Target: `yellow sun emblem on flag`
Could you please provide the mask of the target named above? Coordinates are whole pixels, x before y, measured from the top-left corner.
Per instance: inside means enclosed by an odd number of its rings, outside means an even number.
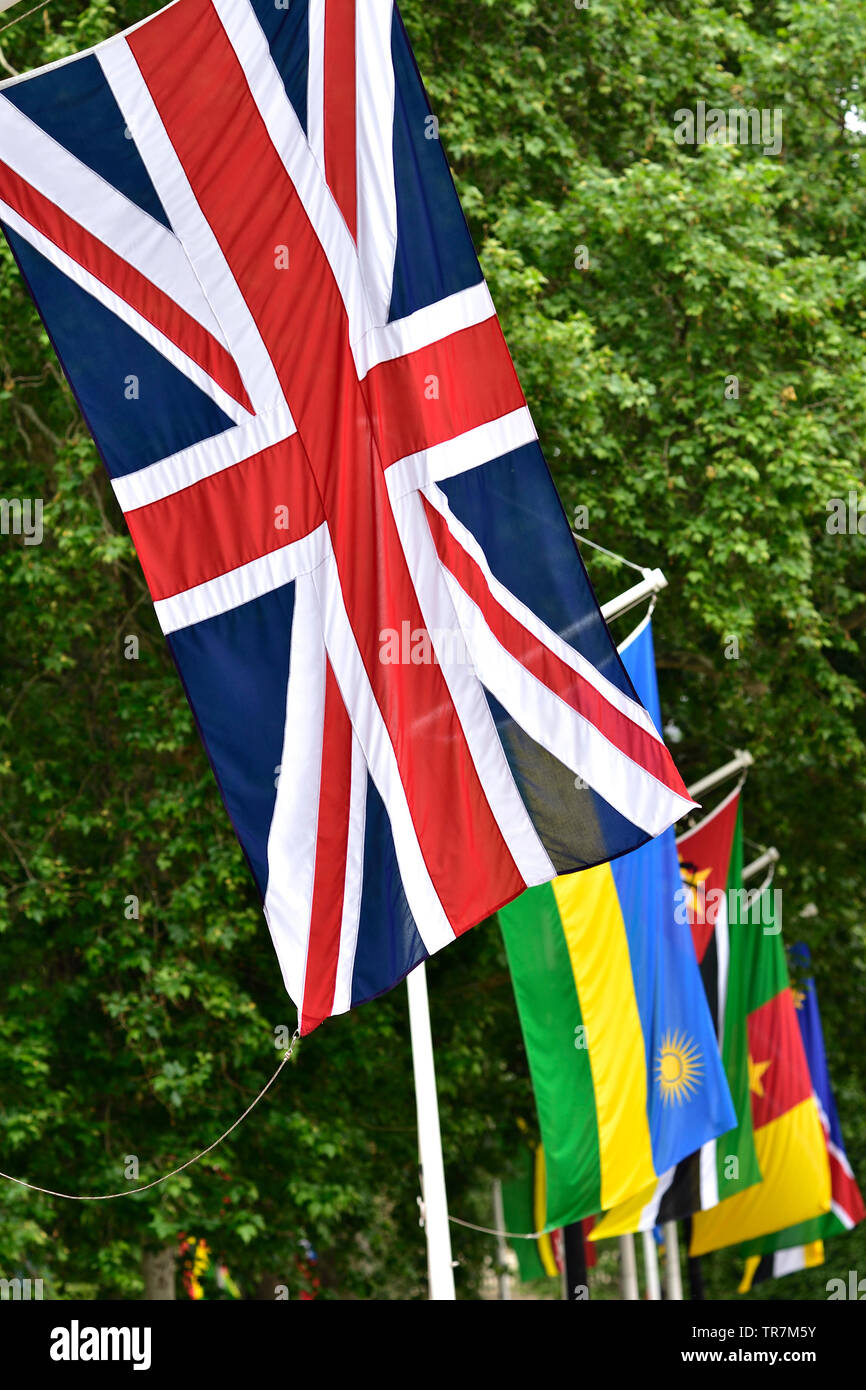
[[[655,1074],[663,1102],[680,1104],[690,1099],[701,1085],[701,1075],[704,1070],[700,1050],[686,1033],[668,1031],[663,1038],[655,1061]]]

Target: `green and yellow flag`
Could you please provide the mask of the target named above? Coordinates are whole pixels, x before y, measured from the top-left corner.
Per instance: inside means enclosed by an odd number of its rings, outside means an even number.
[[[735,1117],[686,919],[677,920],[676,908],[681,879],[672,829],[622,858],[529,890],[499,912],[530,1068],[546,1163],[546,1229],[569,1224],[628,1199],[713,1136],[731,1129]],[[646,620],[621,650],[628,673],[658,728],[660,723],[651,630]]]
[[[522,1148],[517,1176],[502,1185],[505,1226],[509,1232],[540,1232],[538,1239],[512,1239],[510,1244],[517,1257],[520,1279],[525,1281],[546,1276],[557,1276],[558,1270],[550,1234],[544,1232],[546,1217],[546,1180],[543,1148],[538,1144],[534,1149]]]

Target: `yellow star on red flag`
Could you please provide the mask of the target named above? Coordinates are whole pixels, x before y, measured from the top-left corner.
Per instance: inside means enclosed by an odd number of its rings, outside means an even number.
[[[749,1090],[761,1097],[765,1096],[762,1081],[764,1074],[771,1064],[771,1060],[760,1062],[755,1062],[750,1053],[748,1059],[749,1081]]]

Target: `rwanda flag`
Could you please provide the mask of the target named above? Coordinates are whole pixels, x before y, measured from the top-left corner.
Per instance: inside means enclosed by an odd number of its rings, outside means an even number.
[[[678,904],[677,919],[688,920],[737,1118],[736,1126],[722,1137],[709,1139],[701,1148],[663,1175],[654,1187],[606,1214],[594,1233],[598,1239],[638,1230],[649,1230],[666,1222],[687,1218],[762,1180],[754,1143],[748,1062],[747,1019],[753,930],[743,931],[739,927],[745,906],[742,875],[743,859],[739,785],[696,825],[677,838],[682,884]]]
[[[609,1207],[656,1182],[656,1178],[709,1139],[732,1128],[735,1118],[687,923],[676,921],[675,906],[681,879],[672,829],[624,857],[530,890],[499,912],[530,1067],[546,1161],[546,1228],[565,1225]],[[651,627],[648,617],[620,649],[625,668],[658,729],[661,725]],[[574,796],[587,795],[577,778]]]

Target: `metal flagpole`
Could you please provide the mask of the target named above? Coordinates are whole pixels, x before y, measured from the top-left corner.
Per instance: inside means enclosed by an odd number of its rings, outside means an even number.
[[[660,569],[644,570],[644,579],[605,604],[601,606],[601,613],[606,622],[610,622],[615,618],[623,615],[647,598],[657,594],[668,585],[664,575]]]
[[[701,1257],[687,1255],[687,1268],[691,1301],[702,1301],[706,1299],[702,1270]],[[687,1253],[691,1247],[692,1226],[692,1220],[690,1216],[684,1220],[684,1235]]]
[[[497,1232],[497,1259],[499,1267],[498,1282],[500,1300],[511,1301],[511,1281],[508,1269],[508,1246],[503,1233],[505,1229],[505,1221],[502,1185],[500,1179],[495,1179],[493,1183],[493,1193],[494,1227]]]
[[[586,1256],[582,1222],[578,1221],[565,1226],[562,1231],[563,1243],[564,1294],[565,1301],[583,1301],[589,1298]]]
[[[712,789],[737,772],[751,767],[754,761],[752,755],[746,750],[737,750],[734,759],[720,767],[713,772],[700,779],[687,789],[692,800],[697,800],[701,794]]]
[[[663,1226],[666,1256],[665,1285],[666,1299],[670,1301],[683,1301],[683,1293],[677,1227],[676,1221],[668,1221]]]
[[[571,531],[580,550],[580,543],[587,544],[640,573],[643,577],[640,581],[624,592],[601,606],[601,614],[607,623],[624,614],[647,598],[656,595],[667,586],[667,581],[662,571],[657,568],[650,568],[638,565],[592,541],[581,532]]]
[[[776,848],[771,846],[761,855],[749,864],[745,866],[742,872],[742,877],[744,881],[754,876],[764,870],[772,868],[780,860],[780,853]]]
[[[661,1301],[661,1289],[657,1248],[653,1230],[646,1231],[642,1232],[646,1290],[646,1298],[650,1301]]]
[[[621,1293],[622,1299],[626,1301],[639,1301],[639,1296],[634,1238],[633,1234],[619,1236]]]
[[[427,1240],[429,1295],[430,1300],[456,1300],[455,1290],[434,1062],[425,966],[423,962],[407,975],[407,986],[416,1100],[425,1233]]]

